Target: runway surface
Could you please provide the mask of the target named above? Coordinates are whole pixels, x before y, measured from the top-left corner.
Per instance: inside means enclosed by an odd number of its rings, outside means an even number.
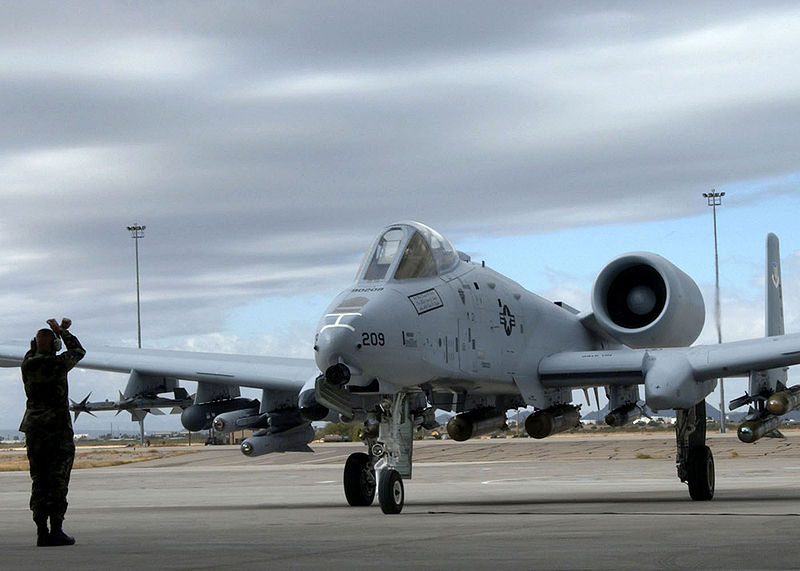
[[[384,516],[378,507],[348,508],[340,483],[345,456],[364,447],[359,444],[320,444],[316,454],[287,453],[247,459],[234,447],[201,447],[197,453],[130,465],[74,471],[66,530],[78,539],[77,546],[65,548],[34,548],[35,536],[28,506],[30,482],[27,472],[0,473],[0,569],[361,569],[378,566],[391,569],[795,569],[800,567],[800,554],[793,532],[800,523],[800,434],[790,434],[786,440],[767,439],[752,445],[740,444],[732,434],[710,438],[717,466],[717,494],[712,502],[693,502],[675,474],[673,437],[666,434],[653,437],[597,437],[471,441],[464,443],[429,441],[415,443],[414,479],[406,481],[406,505],[401,515]]]

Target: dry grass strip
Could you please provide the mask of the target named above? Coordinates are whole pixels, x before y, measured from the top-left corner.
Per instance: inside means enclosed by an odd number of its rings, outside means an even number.
[[[74,469],[80,469],[104,467],[121,465],[192,453],[195,451],[187,450],[166,450],[138,448],[123,448],[117,449],[81,450],[76,452]],[[21,471],[29,471],[29,466],[25,452],[12,452],[0,451],[0,472]]]

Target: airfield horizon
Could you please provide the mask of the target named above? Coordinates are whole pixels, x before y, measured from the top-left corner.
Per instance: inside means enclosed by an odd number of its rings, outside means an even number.
[[[632,433],[617,432],[611,433],[588,433],[561,434],[542,440],[527,438],[478,438],[463,442],[448,440],[415,440],[414,453],[415,464],[423,463],[430,464],[458,462],[467,463],[530,460],[545,462],[552,459],[579,461],[587,459],[612,460],[630,459],[674,461],[675,451],[674,436],[666,432]],[[232,465],[259,465],[301,463],[318,464],[343,464],[349,453],[363,451],[364,445],[359,442],[326,442],[316,441],[311,444],[314,453],[291,452],[254,458],[248,458],[241,454],[238,445],[220,445],[206,446],[199,442],[180,445],[170,444],[149,446],[101,443],[77,445],[76,469],[116,466],[135,462],[147,467],[225,462]],[[784,458],[800,458],[800,429],[784,430],[785,439],[763,439],[751,445],[738,441],[735,432],[708,434],[708,443],[718,460],[772,456]],[[27,460],[24,447],[0,448],[0,472],[27,470]]]

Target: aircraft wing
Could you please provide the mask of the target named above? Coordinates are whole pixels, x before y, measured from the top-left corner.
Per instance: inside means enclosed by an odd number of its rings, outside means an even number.
[[[695,382],[723,377],[746,376],[753,370],[763,370],[788,366],[800,363],[800,333],[711,345],[700,345],[687,348],[633,349],[557,353],[541,360],[539,367],[540,379],[545,386],[558,387],[603,385],[614,384],[643,384],[648,371],[664,356],[673,361],[682,358],[690,365]]]
[[[163,350],[120,348],[105,347],[101,348],[87,347],[87,354],[80,362],[77,368],[125,373],[135,371],[143,375],[173,377],[184,380],[227,385],[286,391],[300,389],[306,381],[319,372],[313,359],[305,359]],[[5,367],[19,366],[28,347],[20,345],[4,345],[0,346],[0,366]]]
[[[556,353],[541,360],[538,370],[541,383],[546,387],[575,387],[644,384],[648,402],[651,408],[687,408],[714,388],[707,383],[721,377],[746,376],[752,371],[779,368],[800,363],[800,334],[792,334],[711,345],[700,345],[686,348],[634,349]]]

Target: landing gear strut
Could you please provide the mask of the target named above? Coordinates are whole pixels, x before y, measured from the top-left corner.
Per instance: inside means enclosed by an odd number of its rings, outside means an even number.
[[[402,478],[412,478],[413,419],[410,414],[409,398],[406,393],[395,393],[386,397],[379,406],[380,418],[378,441],[372,447],[372,452],[377,459],[375,466],[378,477],[378,496],[382,511],[386,514],[399,514],[404,506],[404,490]]]
[[[694,501],[707,501],[713,498],[715,486],[715,473],[713,456],[711,450],[706,444],[706,411],[705,400],[691,408],[684,410],[676,410],[677,416],[676,429],[677,451],[676,459],[678,475],[681,481],[688,484],[690,496]]]
[[[408,394],[397,393],[384,397],[373,413],[369,415],[364,427],[362,438],[367,446],[368,453],[353,453],[346,461],[343,480],[345,495],[350,506],[367,506],[372,504],[376,490],[382,511],[386,514],[399,514],[404,506],[404,491],[403,478],[411,478],[411,472],[414,423],[410,411]]]

